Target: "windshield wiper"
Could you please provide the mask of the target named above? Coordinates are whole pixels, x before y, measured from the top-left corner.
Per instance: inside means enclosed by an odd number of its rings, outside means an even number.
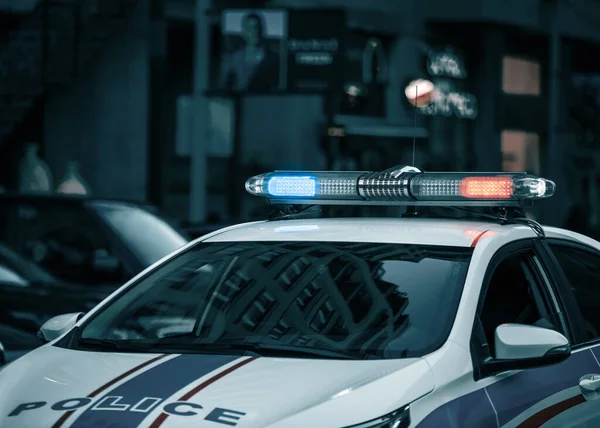
[[[341,351],[310,347],[290,345],[268,344],[259,344],[261,343],[249,345],[253,348],[255,348],[262,354],[267,354],[271,356],[276,356],[280,355],[285,356],[296,356],[300,358],[315,357],[333,359],[340,359],[357,360],[367,358],[367,356],[362,356],[358,354]]]
[[[197,338],[199,337],[189,333],[164,337],[152,343],[147,344],[153,349],[180,349],[203,352],[227,352],[236,351],[242,355],[269,356],[277,357],[282,356],[303,358],[312,357],[335,359],[348,359],[355,360],[364,358],[359,355],[339,351],[300,346],[271,344],[251,343],[208,343],[200,341],[182,343],[178,343],[177,339],[182,338],[193,337]]]
[[[155,340],[141,339],[117,340],[109,339],[83,338],[76,341],[79,346],[118,351],[135,351],[154,352],[158,351],[185,352],[204,354],[226,354],[278,357],[313,358],[340,359],[348,360],[381,359],[371,354],[362,354],[296,345],[252,343],[207,343],[193,333],[181,333],[167,336]],[[181,342],[182,339],[191,338],[196,340]]]
[[[149,345],[142,343],[137,343],[129,341],[121,340],[106,339],[90,338],[80,338],[76,340],[76,344],[83,347],[88,348],[103,349],[108,350],[131,351],[147,350]]]

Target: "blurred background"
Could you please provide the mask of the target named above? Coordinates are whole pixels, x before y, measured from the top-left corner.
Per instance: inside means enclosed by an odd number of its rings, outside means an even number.
[[[91,307],[122,283],[190,239],[227,224],[264,218],[269,208],[243,190],[247,177],[276,169],[342,170],[382,170],[398,164],[411,164],[423,170],[527,171],[556,181],[557,194],[533,209],[528,213],[539,221],[600,237],[600,0],[233,0],[0,0],[0,283],[8,287],[0,289],[0,341],[34,340],[38,324],[56,312]],[[56,299],[52,310],[39,302]],[[16,329],[2,338],[2,328]]]

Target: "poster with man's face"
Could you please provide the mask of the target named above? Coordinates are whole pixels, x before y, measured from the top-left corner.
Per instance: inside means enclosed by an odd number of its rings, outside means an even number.
[[[246,10],[227,10],[222,13],[221,22],[222,44],[221,59],[218,74],[218,90],[227,92],[266,93],[286,90],[286,64],[287,12],[282,10],[248,9]]]
[[[269,94],[278,92],[321,93],[331,90],[333,86],[340,83],[343,55],[343,42],[345,27],[345,14],[343,10],[231,9],[220,12],[220,45],[218,55],[218,65],[211,89],[221,93],[248,94]]]

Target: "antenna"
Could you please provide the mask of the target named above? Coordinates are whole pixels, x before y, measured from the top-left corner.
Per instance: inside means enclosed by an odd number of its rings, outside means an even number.
[[[417,122],[418,96],[418,85],[416,85],[415,90],[414,116],[413,138],[412,162],[411,166],[416,167],[415,164],[416,140]]]

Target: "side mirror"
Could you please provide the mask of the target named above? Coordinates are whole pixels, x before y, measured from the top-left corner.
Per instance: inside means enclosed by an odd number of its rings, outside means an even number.
[[[563,335],[553,330],[535,326],[516,324],[504,324],[496,327],[494,344],[495,352],[495,358],[488,358],[482,366],[486,376],[512,370],[520,370],[551,365],[564,361],[571,355],[571,349],[568,339]]]
[[[0,367],[6,365],[7,361],[5,351],[5,349],[1,341],[0,343]]]
[[[80,312],[78,313],[72,313],[56,316],[45,322],[37,333],[38,338],[45,344],[54,340],[71,330],[84,314],[85,313]]]

